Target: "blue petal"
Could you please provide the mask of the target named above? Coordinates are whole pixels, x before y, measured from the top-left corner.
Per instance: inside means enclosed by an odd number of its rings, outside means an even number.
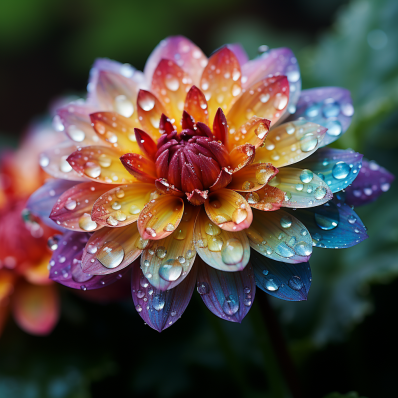
[[[310,288],[312,277],[309,262],[293,264],[289,263],[284,263],[267,258],[252,250],[251,253],[251,263],[253,267],[257,286],[269,295],[285,300],[294,301],[302,301],[307,299],[308,293]]]
[[[230,272],[221,271],[209,266],[200,259],[197,281],[197,289],[203,301],[210,311],[221,319],[240,323],[251,308],[254,299],[256,286],[252,267],[249,263],[242,271]]]
[[[324,248],[331,248],[338,249],[351,247],[359,243],[367,238],[366,228],[356,213],[347,204],[336,201],[330,201],[324,205],[312,208],[302,209],[290,212],[304,224],[311,234],[314,246]]]
[[[321,148],[304,160],[296,164],[295,167],[306,169],[309,169],[315,173],[325,181],[333,193],[340,191],[350,185],[355,179],[357,177],[362,166],[362,155],[351,150],[344,150],[329,148]]]
[[[198,266],[193,266],[184,280],[175,287],[169,290],[162,291],[152,286],[145,277],[138,263],[137,264],[132,267],[132,280],[131,284],[133,301],[137,312],[146,323],[152,328],[160,332],[172,325],[180,318],[188,305],[191,298],[195,285]]]
[[[321,87],[302,91],[296,107],[296,112],[287,120],[291,121],[296,120],[301,117],[328,128],[328,130],[320,146],[326,146],[340,137],[349,127],[354,110],[351,97],[349,91],[345,89],[336,87]]]

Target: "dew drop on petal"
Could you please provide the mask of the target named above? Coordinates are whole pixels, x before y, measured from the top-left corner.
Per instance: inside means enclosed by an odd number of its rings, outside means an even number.
[[[228,239],[223,246],[221,252],[222,261],[226,264],[229,265],[233,265],[237,264],[242,260],[244,252],[243,246],[239,240],[235,238],[231,238],[233,239]]]
[[[351,169],[348,164],[342,161],[340,161],[335,164],[332,170],[332,173],[333,177],[339,180],[344,179],[347,177],[351,170]]]
[[[302,289],[303,285],[303,283],[300,277],[296,276],[294,276],[288,280],[288,286],[294,290],[298,291]]]
[[[239,302],[237,298],[233,295],[231,294],[226,297],[224,302],[223,305],[223,309],[224,313],[230,316],[231,316],[237,313],[239,309]]]
[[[80,217],[79,222],[79,227],[83,230],[89,232],[95,230],[97,227],[97,223],[91,219],[91,215],[89,213],[85,213]]]
[[[209,293],[210,291],[210,290],[209,286],[207,282],[197,282],[197,290],[200,295],[205,295]]]
[[[105,267],[111,269],[115,268],[121,264],[124,258],[125,253],[123,247],[119,243],[111,241],[106,243],[100,248],[96,257],[99,262]]]
[[[305,169],[301,172],[300,176],[300,180],[304,183],[310,183],[312,181],[313,177],[313,172],[311,170]]]
[[[101,172],[101,168],[99,164],[97,162],[89,161],[90,162],[86,162],[84,168],[84,173],[88,176],[92,178],[96,178],[100,176]]]

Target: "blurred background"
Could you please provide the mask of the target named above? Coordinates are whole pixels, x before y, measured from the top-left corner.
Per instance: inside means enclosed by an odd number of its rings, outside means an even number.
[[[396,311],[398,282],[398,187],[396,183],[377,202],[356,210],[368,228],[370,239],[353,248],[325,254],[321,249],[316,250],[311,260],[313,279],[308,302],[288,303],[268,298],[273,311],[265,321],[258,302],[240,325],[221,321],[209,312],[196,294],[181,320],[161,335],[144,325],[131,300],[118,304],[97,304],[83,299],[66,288],[61,290],[62,309],[60,323],[48,337],[35,337],[26,334],[9,321],[0,339],[0,398],[25,398],[180,397],[227,396],[283,398],[291,396],[279,369],[280,357],[291,357],[287,377],[295,389],[294,397],[355,397],[390,398],[398,396],[397,363],[398,352]],[[354,149],[398,175],[398,2],[394,0],[286,0],[282,2],[253,0],[155,0],[142,2],[125,0],[15,0],[0,3],[0,71],[1,93],[0,148],[14,147],[33,121],[45,118],[53,101],[65,95],[84,95],[90,67],[96,57],[109,57],[142,70],[146,59],[158,42],[169,35],[182,34],[194,41],[207,55],[226,42],[241,42],[252,59],[260,45],[291,47],[300,61],[304,88],[319,86],[343,86],[351,91],[355,109],[354,121],[346,134],[335,143],[337,147]],[[279,335],[277,342],[269,340],[269,333]]]

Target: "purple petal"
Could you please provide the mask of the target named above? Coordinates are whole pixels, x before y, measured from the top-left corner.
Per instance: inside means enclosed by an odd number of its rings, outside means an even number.
[[[377,199],[379,195],[389,190],[391,184],[395,178],[394,175],[389,172],[384,168],[378,165],[376,162],[363,159],[362,163],[362,167],[357,177],[350,187],[346,188],[346,202],[348,205],[359,206],[367,204]]]
[[[349,91],[345,89],[337,87],[322,87],[302,91],[296,107],[296,112],[287,119],[292,121],[302,117],[308,120],[328,128],[328,130],[320,146],[326,146],[340,137],[348,128],[351,122],[351,119],[354,113],[351,96]]]
[[[138,264],[132,268],[132,295],[135,307],[142,319],[152,328],[160,332],[164,330],[176,322],[181,316],[187,307],[192,295],[195,286],[197,271],[198,267],[194,266],[190,271],[187,277],[177,286],[170,290],[162,291],[153,287],[147,280]]]
[[[286,114],[294,113],[296,109],[296,104],[299,99],[301,90],[301,84],[300,71],[297,60],[292,51],[287,48],[278,48],[268,51],[255,59],[250,61],[243,65],[242,70],[242,85],[244,89],[247,89],[256,83],[271,75],[284,75],[288,77],[290,91],[288,104]],[[280,121],[284,119],[281,117]]]
[[[60,196],[67,190],[76,184],[76,181],[71,181],[59,179],[52,179],[48,181],[31,195],[25,207],[33,214],[41,218],[44,223],[52,228],[64,231],[64,228],[59,227],[54,221],[49,218],[52,209]]]
[[[321,148],[307,158],[294,165],[294,167],[311,170],[313,173],[318,175],[328,186],[333,193],[343,190],[353,182],[360,174],[363,154],[362,155],[351,150],[344,150],[329,148]]]
[[[238,60],[241,67],[249,61],[248,55],[242,45],[238,43],[234,43],[232,44],[228,44],[227,47],[234,53]]]
[[[203,301],[210,311],[221,319],[240,323],[246,315],[250,309],[254,300],[256,286],[252,267],[249,263],[242,271],[230,272],[226,272],[217,270],[200,260],[197,281],[197,289]]]
[[[88,290],[101,288],[111,284],[122,278],[124,274],[128,271],[129,267],[112,274],[106,275],[95,276],[83,273],[81,266],[81,260],[84,248],[92,234],[77,232],[68,232],[61,236],[58,242],[58,247],[53,253],[50,263],[50,279],[64,285],[75,289]]]
[[[295,301],[300,301],[307,300],[308,293],[310,288],[312,277],[309,262],[294,264],[285,263],[273,260],[265,257],[253,250],[251,252],[251,262],[253,266],[257,287],[270,295],[284,300]]]
[[[358,216],[351,207],[337,200],[334,199],[324,205],[312,208],[300,209],[290,212],[303,223],[310,233],[314,246],[322,248],[339,249],[351,247],[365,240],[368,236],[364,225]]]

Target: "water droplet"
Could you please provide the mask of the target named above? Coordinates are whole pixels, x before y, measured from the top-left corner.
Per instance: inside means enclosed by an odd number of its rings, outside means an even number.
[[[241,93],[242,89],[241,91],[241,86],[239,84],[235,83],[234,85],[233,83],[232,90],[232,94],[235,98],[237,96]]]
[[[305,112],[305,115],[310,118],[314,118],[314,117],[318,116],[320,108],[321,105],[318,103],[307,108]]]
[[[164,230],[168,232],[171,232],[175,230],[175,226],[173,224],[169,223],[165,226]]]
[[[321,186],[319,186],[315,189],[314,194],[315,198],[318,200],[319,200],[323,199],[326,195],[327,191],[325,187]]]
[[[332,174],[334,178],[339,179],[339,180],[344,179],[347,177],[351,170],[348,164],[342,161],[340,161],[335,164],[332,170]]]
[[[268,128],[265,127],[264,124],[260,123],[260,125],[255,129],[255,133],[256,135],[259,139],[263,139],[266,135],[268,132]]]
[[[260,99],[261,102],[264,103],[268,102],[269,98],[270,100],[270,96],[267,92],[267,94],[261,94]]]
[[[272,280],[274,279],[269,279],[265,281],[264,286],[268,291],[273,292],[277,291],[279,288],[279,286]]]
[[[249,181],[244,181],[242,185],[242,190],[249,190],[253,188],[254,188],[255,184],[253,182]]]
[[[289,287],[293,289],[294,290],[298,291],[302,289],[303,285],[304,285],[300,277],[296,276],[293,276],[288,282]]]
[[[142,310],[142,306],[138,304],[138,305],[135,306],[135,308],[137,312],[141,312]]]
[[[296,186],[295,187],[297,191],[302,191],[304,187],[304,185],[302,184],[296,184]]]
[[[300,141],[300,147],[303,153],[304,152],[308,152],[313,151],[316,147],[318,143],[318,140],[316,136],[311,134],[304,136]]]
[[[117,112],[123,116],[128,118],[131,117],[134,112],[134,108],[132,103],[130,100],[129,101],[125,95],[118,95],[115,99],[114,104],[114,108]]]
[[[311,170],[305,169],[301,172],[300,176],[300,180],[304,183],[310,183],[312,181],[313,177],[313,172]]]
[[[88,163],[87,161],[84,167],[84,173],[88,176],[92,178],[96,178],[100,176],[101,172],[101,168],[99,164],[97,162],[89,161]]]
[[[87,247],[87,252],[90,254],[95,254],[97,251],[97,246],[93,244],[89,244]]]
[[[283,228],[290,228],[292,224],[292,217],[287,215],[288,216],[284,216],[280,219],[280,223]]]
[[[177,78],[174,76],[169,74],[165,77],[164,81],[167,88],[171,91],[177,91],[179,88],[179,82]]]
[[[207,239],[208,247],[208,249],[213,252],[220,252],[224,243],[222,238],[217,236],[212,236]]]
[[[354,108],[352,104],[350,103],[346,103],[341,106],[342,112],[345,116],[349,117],[353,116],[354,112]]]
[[[98,159],[98,161],[101,167],[106,168],[110,167],[112,160],[105,154],[101,154]]]
[[[328,129],[326,133],[331,136],[335,137],[340,135],[342,132],[342,127],[341,123],[337,120],[331,120],[333,121],[328,121],[325,125],[326,128]]]
[[[47,245],[49,249],[53,251],[57,250],[58,246],[59,238],[58,236],[53,236],[49,238],[48,237]]]
[[[136,295],[137,295],[138,298],[141,299],[145,296],[145,292],[141,290],[138,290]]]
[[[351,214],[348,218],[348,222],[351,224],[354,224],[356,221],[356,217],[355,217],[352,215]]]
[[[224,302],[223,305],[223,309],[224,313],[230,316],[231,316],[237,313],[239,309],[239,302],[237,298],[233,295],[231,294],[226,297]]]
[[[130,214],[134,215],[138,215],[140,212],[141,211],[140,208],[135,205],[133,205],[130,207],[130,211],[129,209]]]
[[[286,95],[279,93],[275,95],[274,105],[277,110],[283,110],[286,106],[288,102],[288,98]]]
[[[46,155],[45,154],[41,154],[40,156],[39,163],[41,167],[47,167],[49,165],[50,161],[49,157]]]
[[[118,221],[112,216],[109,216],[106,220],[107,224],[111,226],[116,226],[118,225]]]
[[[125,193],[123,189],[120,188],[116,190],[115,195],[116,197],[120,199],[124,197],[125,195]]]
[[[167,253],[167,251],[165,247],[164,246],[161,246],[157,247],[155,251],[156,255],[159,259],[161,259],[165,258],[165,257]]]
[[[149,111],[153,109],[155,105],[155,100],[151,97],[153,96],[146,95],[139,97],[139,106],[145,111]]]
[[[232,214],[232,220],[235,224],[239,224],[245,220],[246,220],[248,214],[246,210],[247,209],[245,209],[238,208],[234,210]]]
[[[182,272],[182,268],[176,260],[172,259],[170,259],[164,264],[159,268],[159,276],[166,281],[173,282],[175,281],[181,276]]]
[[[245,298],[243,302],[245,306],[249,306],[247,307],[251,306],[252,302],[253,301],[249,298]]]
[[[90,232],[91,231],[95,230],[97,227],[97,223],[91,219],[91,215],[87,213],[85,213],[80,217],[79,222],[79,226],[82,230]]]
[[[256,171],[256,179],[258,183],[258,184],[262,185],[266,184],[273,173],[274,172],[266,168],[258,168]]]
[[[206,234],[212,236],[216,236],[220,234],[221,234],[221,229],[216,225],[213,223],[209,222],[205,224],[205,230]]]
[[[265,269],[262,271],[262,273],[265,277],[266,276],[269,274],[269,271]]]
[[[165,302],[164,298],[160,295],[155,295],[153,298],[152,304],[155,310],[160,311],[164,308]]]
[[[315,213],[315,219],[317,226],[323,230],[331,230],[337,227],[339,222],[339,215],[338,211],[336,212],[329,212],[325,214],[318,213]]]
[[[242,260],[244,252],[243,246],[239,240],[235,238],[231,238],[233,239],[228,239],[222,248],[221,253],[222,260],[225,264],[229,265],[233,265],[237,264]]]
[[[121,264],[124,258],[125,253],[123,247],[119,243],[111,241],[112,242],[108,242],[101,247],[96,257],[99,262],[105,267],[111,269],[115,268]]]
[[[292,196],[291,192],[285,192],[285,199],[283,199],[287,202],[291,200]]]
[[[78,142],[82,142],[85,138],[85,132],[79,129],[74,125],[70,125],[67,129],[68,134],[73,141]]]
[[[260,197],[259,196],[256,192],[252,192],[246,195],[246,199],[249,204],[256,204],[260,201]]]
[[[297,255],[302,256],[309,256],[312,252],[312,247],[310,244],[303,241],[299,241],[294,247],[294,249]]]
[[[293,257],[295,253],[292,248],[289,247],[285,242],[281,242],[276,248],[274,252],[282,257],[287,258]]]
[[[324,106],[323,109],[323,114],[325,118],[337,117],[339,115],[340,111],[340,107],[338,103],[334,102],[333,103],[329,103]]]
[[[68,210],[71,211],[75,209],[77,205],[77,202],[74,200],[71,199],[66,202],[64,207]]]
[[[210,290],[209,286],[207,282],[197,282],[197,290],[200,295],[204,295],[208,294]]]

